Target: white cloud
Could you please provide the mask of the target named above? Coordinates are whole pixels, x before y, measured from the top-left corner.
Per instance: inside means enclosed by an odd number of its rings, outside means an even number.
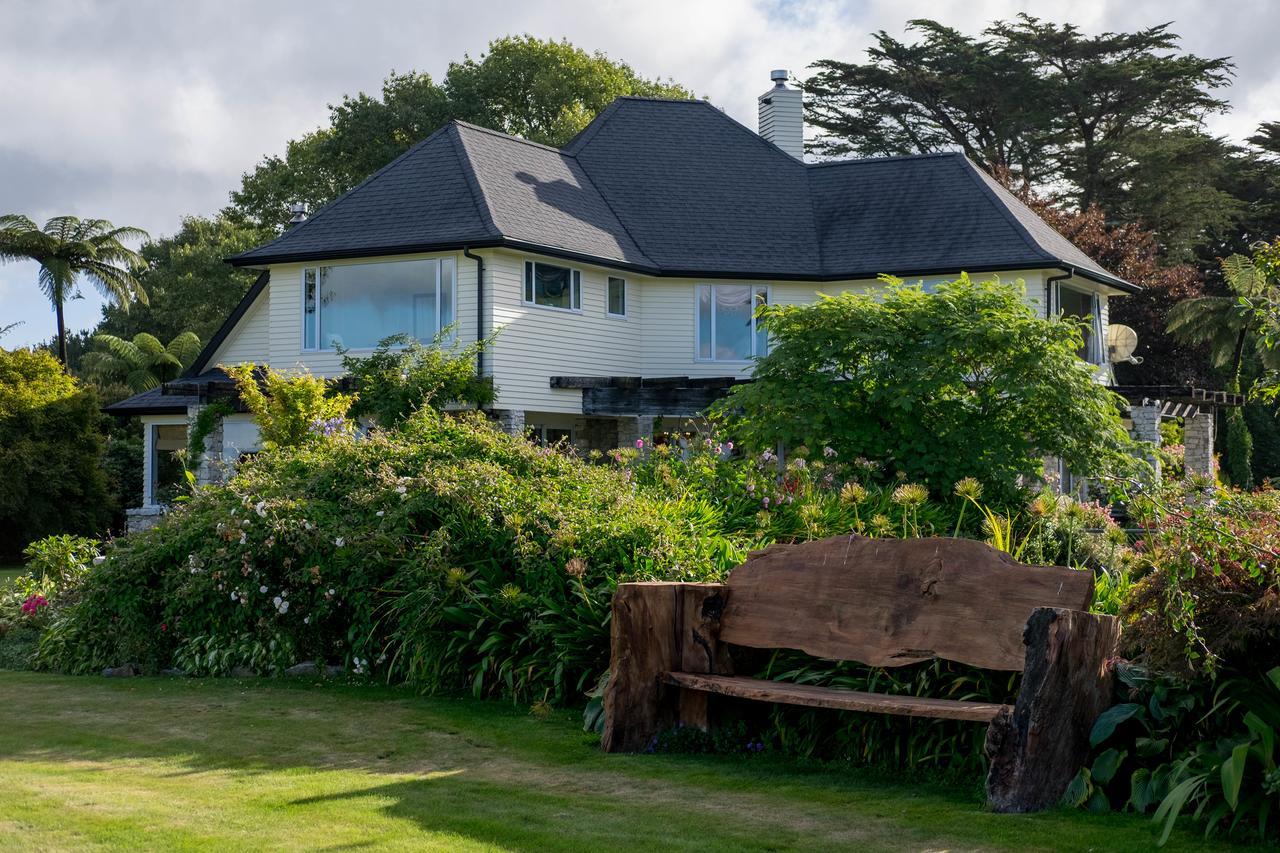
[[[453,4],[415,0],[357,3],[335,0],[265,3],[248,0],[190,3],[137,0],[128,4],[64,3],[31,4],[0,0],[4,24],[0,35],[0,208],[42,218],[64,212],[97,216],[170,234],[184,214],[213,212],[226,203],[227,194],[263,154],[282,152],[285,142],[324,123],[327,104],[355,91],[376,91],[389,70],[417,69],[441,77],[449,61],[481,54],[490,39],[514,32],[561,38],[629,62],[644,76],[672,77],[705,96],[751,128],[755,125],[755,97],[768,87],[768,70],[783,66],[798,74],[820,57],[857,58],[879,28],[901,36],[908,18],[929,16],[968,32],[1026,9],[1046,19],[1073,22],[1087,31],[1127,30],[1173,20],[1188,49],[1203,55],[1236,55],[1240,73],[1231,94],[1237,112],[1211,121],[1211,129],[1240,139],[1266,118],[1280,119],[1280,62],[1269,46],[1280,12],[1263,0],[1236,2],[1230,15],[1195,0],[1063,0],[1019,3],[1002,0],[651,0],[506,0]],[[25,265],[0,266],[0,325],[24,318],[27,324],[4,339],[6,345],[43,340],[53,328],[49,310]],[[96,293],[69,307],[72,328],[91,326],[99,314]]]

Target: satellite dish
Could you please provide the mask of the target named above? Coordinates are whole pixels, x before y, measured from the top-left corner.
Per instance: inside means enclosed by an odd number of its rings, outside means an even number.
[[[1133,356],[1138,342],[1138,337],[1135,331],[1129,326],[1120,324],[1109,324],[1107,335],[1107,352],[1109,362],[1116,363],[1125,361],[1136,364],[1142,363],[1142,358]]]

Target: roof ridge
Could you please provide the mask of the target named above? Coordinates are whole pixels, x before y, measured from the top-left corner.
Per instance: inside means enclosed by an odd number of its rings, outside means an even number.
[[[617,112],[619,104],[625,96],[621,96],[616,98],[593,118],[591,122],[566,143],[563,150],[567,155],[576,158],[577,153],[598,133],[599,129],[612,118],[613,114]]]
[[[960,155],[962,166],[966,173],[1006,222],[1012,226],[1015,231],[1032,252],[1047,260],[1064,263],[1063,259],[1057,257],[1042,246],[1013,212],[1007,206],[988,182],[977,173],[980,167],[966,156]],[[1019,201],[1010,192],[1009,194],[1014,201]]]
[[[641,243],[630,230],[609,199],[608,195],[597,186],[588,169],[577,157],[571,154],[563,155],[576,166],[582,175],[619,225],[641,257],[656,268],[657,264],[645,251]]]
[[[913,154],[871,156],[867,157],[853,157],[821,161],[807,162],[803,165],[810,168],[827,168],[841,166],[925,159],[964,157],[963,153],[959,151],[939,151]]]
[[[561,149],[491,128],[486,127],[459,119],[453,119],[448,124],[480,132],[506,140],[515,142],[563,155],[565,151]]]
[[[461,169],[467,182],[477,214],[492,236],[502,236],[502,231],[498,228],[494,214],[472,162],[470,153],[467,149],[461,133],[457,132],[457,125],[462,123],[455,121],[449,123],[448,127],[453,127],[455,132],[452,134],[453,148]]]

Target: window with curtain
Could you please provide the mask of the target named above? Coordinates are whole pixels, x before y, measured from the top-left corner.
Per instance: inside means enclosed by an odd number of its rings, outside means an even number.
[[[456,271],[454,258],[437,259],[313,267],[303,270],[303,349],[308,350],[327,350],[339,345],[348,349],[373,349],[382,339],[404,333],[427,344],[455,321]]]
[[[768,303],[768,287],[745,285],[706,284],[697,286],[697,357],[702,360],[743,361],[768,354],[768,342],[766,333],[756,316],[756,307]]]
[[[581,276],[579,270],[541,262],[525,261],[525,274],[524,301],[529,304],[565,310],[581,310]]]
[[[623,278],[609,276],[607,280],[607,314],[622,317],[627,315],[626,297],[627,283]]]

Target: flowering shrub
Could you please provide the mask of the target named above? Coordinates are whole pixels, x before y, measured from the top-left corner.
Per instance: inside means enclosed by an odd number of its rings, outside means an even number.
[[[237,366],[223,366],[235,381],[240,399],[254,416],[265,448],[296,446],[314,438],[348,432],[354,427],[346,420],[347,413],[356,400],[356,395],[333,393],[328,380],[316,377],[304,369],[292,375],[248,363]]]
[[[1135,501],[1134,510],[1149,531],[1136,545],[1139,578],[1124,608],[1127,638],[1153,668],[1192,676],[1212,673],[1224,666],[1231,670],[1248,660],[1275,660],[1280,650],[1280,492],[1269,490],[1247,493],[1226,490],[1180,491],[1172,487]]]
[[[633,578],[700,579],[719,576],[744,554],[717,532],[717,515],[667,501],[614,468],[592,465],[500,433],[472,412],[449,417],[427,409],[416,414],[400,428],[357,440],[344,433],[257,455],[226,486],[203,489],[154,529],[117,541],[80,587],[80,599],[58,617],[42,643],[42,661],[52,667],[85,673],[127,661],[155,670],[176,664],[192,672],[225,673],[240,665],[274,673],[305,659],[345,664],[351,671],[407,680],[429,688],[469,687],[479,693],[562,700],[582,692],[607,664],[609,600],[618,580]]]

